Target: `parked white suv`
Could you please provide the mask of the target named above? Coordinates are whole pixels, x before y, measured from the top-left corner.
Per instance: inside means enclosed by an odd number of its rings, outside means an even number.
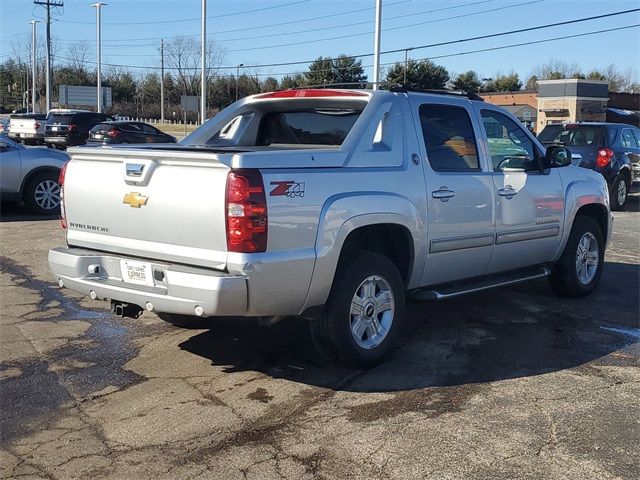
[[[287,315],[309,318],[315,340],[350,365],[370,365],[388,355],[402,327],[406,294],[438,299],[547,275],[555,292],[579,298],[595,290],[602,272],[604,253],[612,228],[607,185],[600,174],[571,166],[571,153],[561,145],[545,149],[509,112],[471,96],[425,92],[305,89],[260,94],[237,101],[175,146],[131,148],[73,149],[65,171],[63,221],[66,226],[68,246],[49,251],[50,267],[60,285],[111,302],[116,314],[136,317],[144,308],[176,323],[226,315],[259,317],[268,323]]]

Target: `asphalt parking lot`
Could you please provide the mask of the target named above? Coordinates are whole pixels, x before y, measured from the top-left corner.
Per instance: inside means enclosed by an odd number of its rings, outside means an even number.
[[[390,361],[369,371],[346,371],[316,358],[305,323],[289,319],[267,330],[245,319],[212,319],[209,329],[185,330],[166,324],[148,312],[138,319],[116,319],[109,314],[106,303],[87,300],[67,290],[60,290],[48,273],[46,250],[64,243],[58,220],[34,218],[18,207],[2,205],[0,268],[1,309],[0,342],[0,477],[43,479],[91,478],[218,479],[336,478],[451,479],[638,479],[640,471],[640,196],[634,195],[628,211],[615,214],[614,236],[599,289],[587,299],[571,300],[554,297],[544,280],[439,303],[410,303],[411,330]]]

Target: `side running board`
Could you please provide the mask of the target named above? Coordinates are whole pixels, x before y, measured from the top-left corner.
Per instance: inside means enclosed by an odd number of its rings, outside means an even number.
[[[415,290],[409,297],[416,300],[441,300],[467,294],[535,279],[540,278],[547,277],[551,272],[549,268],[545,266],[507,274],[480,279],[473,282],[463,282],[435,287]]]

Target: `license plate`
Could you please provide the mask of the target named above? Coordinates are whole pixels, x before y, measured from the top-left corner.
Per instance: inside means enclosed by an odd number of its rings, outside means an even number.
[[[59,130],[58,127],[51,127],[52,132],[53,131],[57,131]]]
[[[121,260],[121,264],[120,264],[123,282],[141,285],[153,286],[154,284],[152,274],[152,268],[150,263],[139,262],[135,261]]]

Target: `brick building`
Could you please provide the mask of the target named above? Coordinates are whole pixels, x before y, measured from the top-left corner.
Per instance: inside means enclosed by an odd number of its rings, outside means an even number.
[[[608,92],[607,82],[579,79],[539,81],[539,92],[518,91],[514,92],[497,92],[479,93],[486,102],[501,106],[510,111],[526,125],[539,133],[546,124],[554,123],[585,121],[611,121],[637,124],[640,112],[640,94],[634,93],[628,93]]]

